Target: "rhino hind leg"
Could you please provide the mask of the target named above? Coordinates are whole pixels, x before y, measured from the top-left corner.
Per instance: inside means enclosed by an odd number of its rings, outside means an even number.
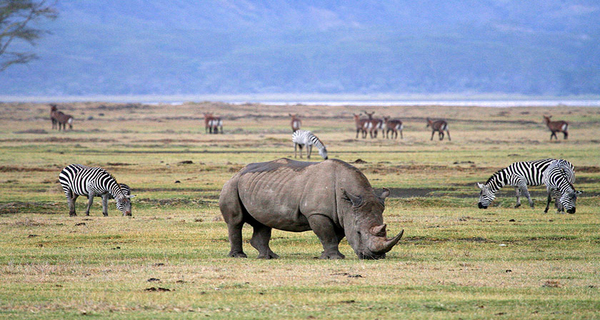
[[[270,242],[272,228],[266,226],[258,223],[253,224],[254,231],[250,242],[253,247],[259,251],[258,259],[276,259],[280,257],[272,251],[269,246],[269,240]]]
[[[228,227],[228,233],[231,249],[228,255],[230,257],[241,258],[245,258],[248,256],[243,252],[242,241],[242,229],[245,222],[244,219],[244,211],[238,197],[237,192],[236,184],[231,182],[226,183],[220,195],[219,204],[220,210],[225,221]]]
[[[339,243],[343,237],[342,233],[336,231],[336,229],[332,221],[328,217],[321,215],[311,215],[308,220],[311,228],[317,236],[322,244],[324,250],[319,258],[322,259],[344,259],[345,257],[339,250]]]

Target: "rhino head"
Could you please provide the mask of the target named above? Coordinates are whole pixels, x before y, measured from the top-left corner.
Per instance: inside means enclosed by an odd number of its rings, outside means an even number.
[[[343,199],[349,203],[351,209],[346,209],[344,213],[344,232],[350,245],[360,259],[384,259],[386,253],[392,249],[402,237],[404,230],[392,238],[387,238],[386,226],[383,222],[383,218],[382,214],[385,208],[384,204],[385,198],[389,196],[390,191],[386,188],[381,195],[377,197],[372,191],[372,195],[354,195],[342,188]]]

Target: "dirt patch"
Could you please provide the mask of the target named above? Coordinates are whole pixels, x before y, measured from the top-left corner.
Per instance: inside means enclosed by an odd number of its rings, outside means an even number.
[[[44,168],[40,167],[29,167],[9,166],[0,166],[0,172],[47,172],[54,171],[58,170],[56,168],[48,167]]]
[[[578,172],[592,173],[596,173],[600,172],[600,167],[592,166],[582,166],[580,167],[576,167],[575,171]],[[577,182],[577,179],[576,180]]]
[[[32,129],[28,130],[20,131],[15,131],[14,134],[47,134],[49,133],[45,130],[41,129]]]

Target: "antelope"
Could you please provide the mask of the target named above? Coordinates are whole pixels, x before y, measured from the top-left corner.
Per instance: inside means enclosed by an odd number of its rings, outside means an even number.
[[[294,132],[300,129],[301,127],[302,122],[299,117],[298,114],[290,114],[288,115],[292,118],[291,121],[291,127],[293,132]]]
[[[65,114],[60,111],[55,112],[55,117],[58,124],[58,128],[59,132],[62,126],[64,132],[65,130],[66,132],[66,127],[67,123],[69,125],[69,129],[72,130],[73,129],[73,125],[74,119],[71,115]]]
[[[220,117],[216,117],[211,113],[204,113],[205,128],[205,132],[211,133],[215,133],[215,134],[219,133],[219,127],[221,131],[221,133],[223,133],[222,120]]]
[[[211,113],[204,113],[203,116],[204,114],[205,129],[205,133],[212,133],[212,127],[210,124],[211,121],[213,117],[213,114]]]
[[[363,133],[362,134],[362,139],[366,138],[367,132],[367,128],[370,123],[367,119],[360,119],[360,113],[358,114],[353,114],[355,122],[356,128],[356,139],[358,139],[359,132]]]
[[[400,132],[401,139],[403,139],[402,128],[403,130],[403,124],[401,120],[395,119],[390,120],[390,116],[382,118],[385,124],[386,128],[386,129],[383,133],[385,137],[389,139],[390,137],[390,130],[391,132],[392,139],[397,139],[398,135],[398,132]]]
[[[444,120],[439,120],[433,121],[428,118],[427,119],[427,126],[425,127],[430,127],[432,128],[432,132],[431,139],[429,140],[433,140],[434,133],[437,132],[439,133],[439,140],[443,140],[444,136],[444,131],[446,131],[448,135],[448,140],[451,141],[451,139],[448,127],[448,123]]]
[[[564,135],[564,139],[568,139],[568,123],[565,121],[560,120],[558,121],[552,121],[549,119],[553,116],[543,116],[544,120],[545,123],[551,132],[550,140],[551,139],[552,141],[552,137],[556,138],[558,140],[556,133],[561,131]]]
[[[52,129],[56,129],[57,127],[57,121],[56,116],[58,111],[57,107],[58,106],[54,104],[50,104],[51,109],[50,116],[52,124]]]
[[[363,111],[368,117],[368,122],[371,124],[368,126],[368,130],[371,138],[376,138],[378,133],[378,130],[382,130],[383,133],[383,127],[384,121],[381,119],[374,118],[372,117],[375,112],[375,111],[371,112],[371,113],[364,111]]]

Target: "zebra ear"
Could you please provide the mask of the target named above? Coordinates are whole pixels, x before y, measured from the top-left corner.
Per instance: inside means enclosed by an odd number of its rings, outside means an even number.
[[[476,183],[477,186],[481,189],[483,189],[485,185],[480,183]]]

